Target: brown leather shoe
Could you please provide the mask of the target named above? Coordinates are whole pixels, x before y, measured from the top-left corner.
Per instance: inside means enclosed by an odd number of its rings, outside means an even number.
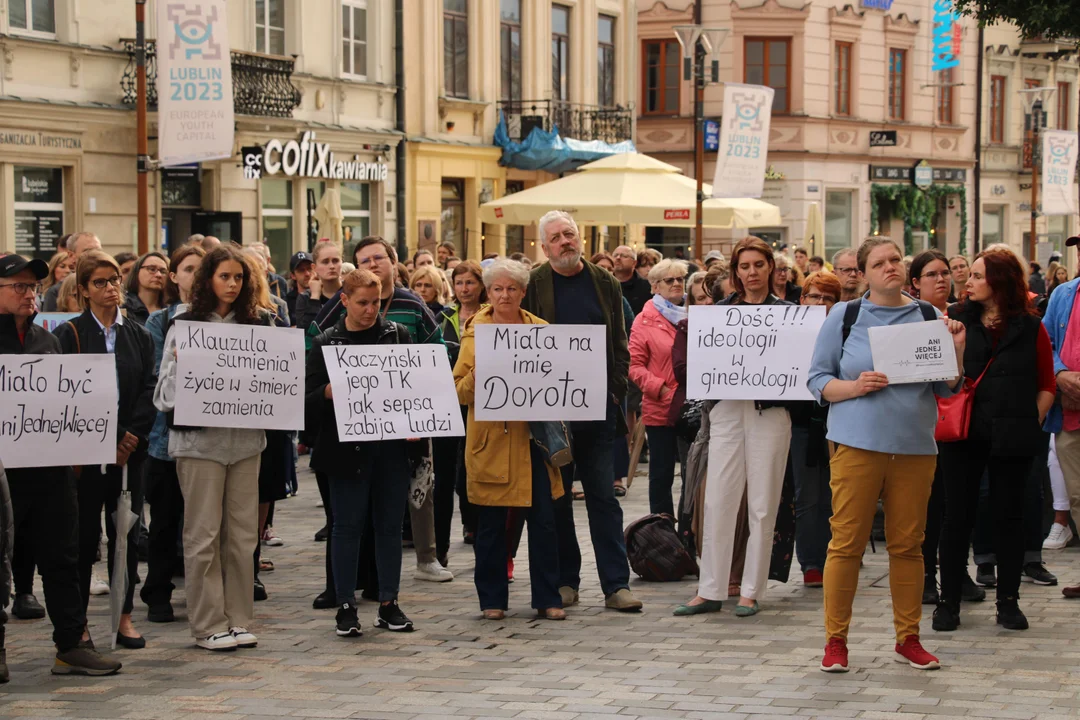
[[[1080,585],[1076,585],[1078,586],[1065,587],[1062,589],[1062,593],[1065,598],[1072,599],[1080,599]]]
[[[484,620],[503,620],[505,617],[505,611],[498,609],[486,609],[482,611]]]
[[[537,610],[537,619],[560,620],[565,620],[567,616],[565,611],[561,608],[548,608]]]

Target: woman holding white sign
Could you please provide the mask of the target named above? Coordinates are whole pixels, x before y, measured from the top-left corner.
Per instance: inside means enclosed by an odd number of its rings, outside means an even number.
[[[256,647],[258,639],[246,629],[254,619],[254,567],[252,556],[258,541],[258,483],[260,456],[266,445],[264,430],[247,428],[203,428],[175,426],[172,417],[177,395],[177,326],[171,325],[166,337],[154,403],[169,419],[169,455],[176,459],[178,478],[185,505],[183,536],[186,590],[190,628],[198,647],[214,651]],[[222,244],[207,254],[195,275],[189,309],[172,320],[269,326],[272,317],[257,308],[252,269],[239,249],[231,244]]]
[[[543,320],[521,309],[520,305],[529,282],[529,270],[516,261],[497,260],[482,273],[491,305],[480,310],[465,326],[454,374],[459,400],[469,407],[465,453],[469,501],[477,507],[476,561],[474,578],[484,619],[500,620],[504,617],[509,602],[507,516],[510,508],[523,508],[528,521],[529,568],[533,607],[541,619],[562,620],[566,617],[558,587],[559,578],[557,544],[553,501],[564,494],[561,476],[549,460],[549,454],[531,434],[530,423],[523,421],[485,422],[475,420],[475,324],[547,324]]]
[[[888,238],[875,237],[863,242],[857,253],[857,268],[865,277],[870,289],[861,299],[835,305],[818,334],[807,385],[819,402],[830,402],[827,438],[838,446],[830,462],[832,499],[831,537],[824,572],[824,595],[827,644],[820,668],[827,672],[848,672],[847,638],[862,556],[869,538],[879,496],[884,501],[897,660],[919,669],[938,668],[938,659],[921,647],[919,636],[924,570],[921,550],[937,453],[934,435],[937,407],[935,395],[949,397],[958,381],[897,383],[890,385],[887,375],[874,371],[869,328],[924,322],[924,310],[933,312],[933,308],[903,293],[906,269],[899,247]],[[946,320],[958,358],[962,358],[966,336],[963,324]]]

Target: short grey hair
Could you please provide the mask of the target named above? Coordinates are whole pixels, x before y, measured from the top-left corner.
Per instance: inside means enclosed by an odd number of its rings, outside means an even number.
[[[538,222],[538,227],[542,243],[547,243],[547,234],[546,229],[549,224],[560,219],[567,222],[573,227],[575,233],[580,233],[576,222],[570,214],[561,210],[552,210],[542,216]]]
[[[831,263],[834,267],[838,263],[841,258],[847,255],[851,255],[858,259],[858,253],[856,249],[850,248],[846,248],[838,251],[833,255]]]
[[[784,267],[785,268],[790,268],[791,262],[784,252],[774,252],[774,261],[775,267],[779,267],[782,262]]]
[[[648,281],[655,284],[661,280],[674,269],[679,272],[684,279],[688,272],[688,264],[682,260],[672,259],[664,259],[653,266],[648,273]]]
[[[74,254],[82,254],[77,252],[78,247],[80,242],[84,240],[94,240],[98,242],[99,248],[101,244],[100,240],[93,232],[77,232],[68,239],[67,245],[68,251]]]
[[[507,276],[524,290],[528,287],[531,272],[520,262],[504,258],[500,258],[495,260],[483,270],[482,279],[486,289],[490,289],[491,285],[501,276]]]

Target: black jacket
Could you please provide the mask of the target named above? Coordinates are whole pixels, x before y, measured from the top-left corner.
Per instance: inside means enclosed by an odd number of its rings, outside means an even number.
[[[133,320],[141,326],[145,326],[150,314],[149,310],[136,293],[129,293],[126,297],[123,307],[125,311],[125,320]]]
[[[60,344],[54,335],[42,327],[33,323],[34,316],[29,317],[28,328],[24,339],[20,341],[13,315],[7,314],[0,314],[0,354],[62,354]]]
[[[374,446],[382,443],[364,442],[339,442],[333,400],[325,398],[325,387],[330,381],[324,358],[323,347],[352,344],[345,327],[345,317],[341,317],[335,325],[314,339],[307,358],[305,388],[305,432],[309,435],[317,435],[311,455],[312,469],[321,472],[361,472],[372,467],[370,453],[377,450]],[[413,341],[406,327],[378,316],[377,324],[379,329],[376,345],[409,344]],[[402,443],[398,450],[404,452],[405,440],[390,440],[385,443]]]
[[[645,305],[650,301],[653,296],[651,285],[647,279],[641,277],[635,270],[631,280],[624,283],[620,281],[620,286],[624,296],[629,302],[633,311],[635,316],[641,313]],[[631,328],[627,328],[628,333]]]
[[[126,318],[124,322],[118,325],[114,356],[116,361],[119,401],[118,405],[117,442],[128,432],[139,439],[139,451],[146,450],[148,437],[157,413],[152,401],[157,382],[157,369],[152,335],[141,325]],[[92,353],[103,354],[107,352],[104,333],[88,309],[77,318],[56,328],[55,333],[64,354]]]

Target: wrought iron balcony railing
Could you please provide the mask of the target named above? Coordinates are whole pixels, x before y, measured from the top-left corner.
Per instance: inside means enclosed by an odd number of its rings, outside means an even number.
[[[632,110],[621,106],[609,107],[583,105],[553,100],[532,101],[501,101],[499,107],[506,119],[508,132],[512,140],[520,141],[527,137],[534,127],[541,127],[548,132],[556,126],[562,136],[585,141],[596,140],[612,143],[632,140]]]
[[[301,94],[291,81],[294,65],[294,59],[237,51],[231,51],[234,109],[236,114],[276,117],[291,117],[293,110],[300,105]],[[124,48],[128,55],[128,62],[121,79],[124,104],[134,106],[136,101],[136,65],[134,40],[122,40]],[[157,107],[157,71],[155,42],[148,40],[146,54],[147,76],[147,102],[149,110]]]

